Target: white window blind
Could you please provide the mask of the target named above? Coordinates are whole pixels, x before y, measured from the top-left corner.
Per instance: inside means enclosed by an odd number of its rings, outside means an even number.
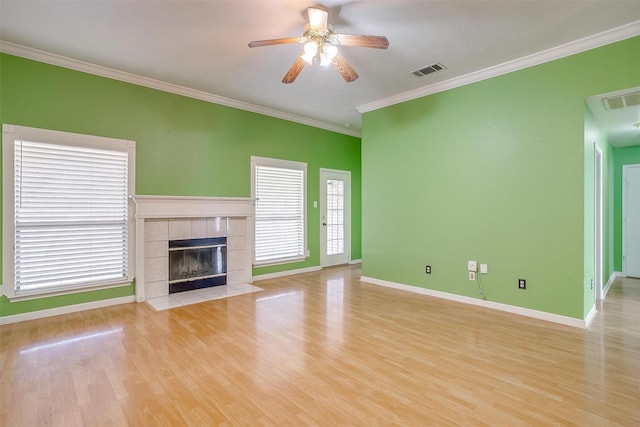
[[[126,151],[114,151],[70,145],[55,144],[21,140],[14,140],[14,193],[15,203],[14,220],[15,246],[14,257],[15,295],[81,287],[125,280],[128,276],[128,155]]]
[[[260,158],[253,158],[254,164],[254,196],[256,200],[255,225],[255,264],[267,264],[294,261],[304,259],[306,254],[306,164],[297,162],[291,162]]]

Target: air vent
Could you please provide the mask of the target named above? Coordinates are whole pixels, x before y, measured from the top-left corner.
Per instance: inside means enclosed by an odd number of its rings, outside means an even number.
[[[414,76],[420,77],[440,71],[444,69],[446,69],[446,67],[439,63],[437,63],[420,69],[413,72]]]
[[[606,110],[615,110],[633,106],[640,106],[640,91],[636,92],[614,97],[604,98],[602,101]]]

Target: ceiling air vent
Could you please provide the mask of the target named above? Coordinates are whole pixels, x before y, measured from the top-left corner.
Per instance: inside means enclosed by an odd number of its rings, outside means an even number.
[[[420,69],[413,72],[414,76],[420,77],[436,72],[437,72],[447,68],[446,67],[439,63],[437,63]]]
[[[607,98],[603,98],[602,101],[606,110],[613,110],[620,109],[633,106],[640,106],[640,91],[612,97]]]

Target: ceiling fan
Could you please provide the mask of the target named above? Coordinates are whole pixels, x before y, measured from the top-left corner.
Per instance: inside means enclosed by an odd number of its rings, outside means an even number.
[[[356,46],[383,49],[387,49],[389,43],[386,37],[382,36],[364,35],[334,34],[332,25],[328,23],[328,11],[310,6],[307,10],[309,22],[305,27],[303,37],[296,37],[253,41],[248,44],[249,48],[275,45],[297,43],[305,43],[302,55],[297,58],[282,80],[283,83],[293,83],[306,64],[313,64],[318,63],[322,66],[332,65],[340,74],[346,82],[353,82],[358,78],[358,74],[338,53],[338,46]]]

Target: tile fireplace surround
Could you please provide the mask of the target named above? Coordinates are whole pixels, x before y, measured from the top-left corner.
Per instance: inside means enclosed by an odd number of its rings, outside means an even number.
[[[168,295],[168,240],[227,236],[227,284],[251,283],[251,250],[252,246],[254,206],[253,199],[247,198],[160,196],[137,195],[132,198],[135,202],[136,242],[135,257],[136,275],[136,301],[142,302],[149,298]]]

